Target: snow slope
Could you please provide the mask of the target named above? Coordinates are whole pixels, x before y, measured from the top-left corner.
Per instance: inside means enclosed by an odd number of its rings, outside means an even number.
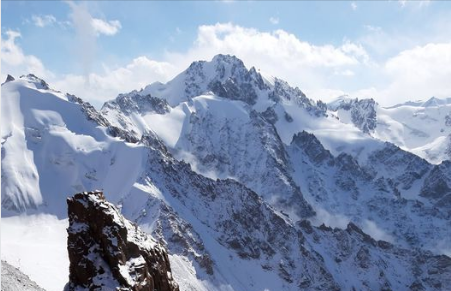
[[[426,101],[409,102],[391,107],[382,107],[377,104],[371,99],[367,99],[359,100],[343,96],[328,104],[328,108],[336,115],[343,124],[352,124],[377,139],[390,142],[427,160],[432,163],[437,164],[445,160],[449,160],[451,145],[449,138],[451,131],[451,104],[450,99],[440,99],[433,97]],[[360,105],[366,104],[365,109]]]
[[[65,285],[68,281],[69,267],[69,261],[67,251],[67,234],[66,229],[68,225],[67,219],[58,219],[56,216],[47,214],[36,214],[38,215],[2,217],[1,258],[16,267],[47,291],[62,291]]]
[[[433,163],[437,164],[444,160],[450,160],[449,150],[451,145],[448,137],[451,133],[451,104],[440,102],[434,103],[430,100],[419,106],[408,106],[404,105],[393,108],[378,108],[378,125],[375,133],[375,137],[385,141],[389,141],[424,158]]]
[[[7,262],[3,261],[1,263],[2,274],[1,272],[2,280],[2,285],[1,287],[3,291],[14,291],[18,290],[29,291],[44,291],[44,289],[40,288],[36,283],[32,281],[24,274],[18,269],[10,265]]]
[[[63,217],[67,215],[64,207],[66,194],[95,188],[104,189],[110,193],[112,198],[120,196],[123,191],[133,183],[140,168],[143,152],[136,149],[136,145],[126,143],[107,134],[108,129],[100,126],[93,121],[88,119],[80,104],[70,101],[69,96],[40,87],[40,81],[31,75],[2,85],[2,108],[2,200],[3,216],[12,215],[18,211],[30,213],[39,213],[51,208],[51,212],[59,217]]]

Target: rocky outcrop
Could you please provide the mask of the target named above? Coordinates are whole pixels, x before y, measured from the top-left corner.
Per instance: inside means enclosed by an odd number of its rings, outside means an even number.
[[[81,110],[85,115],[87,119],[95,123],[100,126],[108,128],[108,133],[114,137],[118,137],[130,143],[137,143],[139,139],[136,136],[136,132],[132,131],[127,131],[112,125],[105,117],[101,114],[88,102],[83,101],[82,99],[74,95],[70,94],[65,94],[69,101],[79,105]]]
[[[20,79],[25,79],[29,81],[27,82],[34,83],[37,89],[51,90],[47,82],[33,74],[27,74],[29,75],[24,75],[20,76]],[[7,81],[12,81],[12,79],[11,78],[7,78]]]
[[[12,266],[5,261],[1,261],[1,291],[15,291],[19,290],[24,291],[46,291],[40,287],[27,276],[18,269]]]
[[[111,101],[105,103],[102,109],[104,111],[117,109],[128,115],[134,112],[144,113],[153,112],[151,113],[164,114],[170,112],[170,108],[166,100],[152,96],[151,94],[142,95],[137,91],[135,90],[127,94],[120,94],[115,100]]]
[[[451,161],[443,161],[440,165],[435,165],[425,179],[423,185],[421,189],[420,195],[429,199],[433,202],[436,207],[439,207],[447,210],[449,215],[451,215]]]
[[[424,160],[389,143],[369,154],[366,163],[359,164],[359,161],[350,155],[342,153],[335,157],[330,154],[313,134],[302,132],[294,135],[293,140],[287,150],[294,173],[293,178],[297,184],[302,186],[301,190],[307,201],[314,201],[321,204],[329,213],[341,213],[367,232],[371,227],[371,221],[385,229],[390,236],[383,238],[389,240],[391,236],[396,244],[405,248],[411,248],[421,244],[422,248],[434,250],[437,241],[445,240],[444,245],[449,244],[449,207],[451,183],[450,176],[451,163],[444,163],[433,167],[437,169],[431,171],[432,166]],[[430,201],[426,203],[407,198],[415,191],[419,191],[421,196]],[[418,220],[422,223],[424,227],[417,227]]]
[[[344,99],[339,101],[335,104],[329,106],[329,110],[335,111],[342,110],[351,112],[350,113],[352,123],[364,133],[369,133],[373,132],[376,128],[377,124],[377,118],[376,107],[377,105],[374,99],[359,99]]]
[[[140,230],[137,226],[123,217],[115,206],[106,201],[102,192],[97,191],[93,192],[86,192],[77,194],[67,200],[69,221],[68,236],[68,249],[70,264],[70,270],[68,290],[118,290],[151,291],[155,290],[164,291],[179,291],[178,285],[173,281],[168,255],[165,249],[149,236]]]
[[[13,81],[16,79],[14,77],[8,74],[6,79],[5,82],[5,83],[8,82]]]
[[[329,163],[331,165],[334,163],[333,158],[329,151],[325,149],[318,139],[312,134],[304,131],[294,134],[291,144],[292,146],[296,146],[304,151],[309,160],[313,163],[318,165],[325,162]]]

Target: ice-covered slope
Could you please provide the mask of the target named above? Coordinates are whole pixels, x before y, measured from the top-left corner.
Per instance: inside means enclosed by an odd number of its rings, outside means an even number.
[[[384,140],[392,142],[434,163],[439,163],[444,160],[451,160],[450,152],[451,146],[449,136],[451,133],[451,103],[448,103],[443,100],[434,98],[418,106],[413,106],[403,105],[392,108],[378,108],[378,125],[375,133],[375,137]]]
[[[410,101],[392,106],[386,108],[395,108],[404,106],[419,107],[434,107],[446,105],[451,105],[451,98],[447,98],[441,99],[436,97],[432,97],[426,101],[419,100],[415,101]]]
[[[42,85],[43,81],[31,75],[29,75],[2,85],[2,125],[1,129],[2,139],[2,202],[3,216],[16,213],[18,211],[31,213],[49,210],[60,217],[67,216],[63,207],[66,194],[93,188],[101,188],[110,190],[113,198],[119,196],[135,179],[140,167],[143,153],[134,149],[134,145],[125,143],[121,140],[108,134],[108,132],[119,133],[118,129],[106,127],[108,122],[86,104],[79,104],[80,100],[72,96],[56,92]]]
[[[427,101],[408,102],[391,107],[382,107],[377,104],[371,99],[353,99],[343,96],[328,104],[328,109],[338,116],[341,122],[354,125],[375,138],[393,143],[406,150],[426,159],[432,163],[438,163],[451,158],[451,145],[449,137],[451,133],[451,99],[440,99],[433,97]]]

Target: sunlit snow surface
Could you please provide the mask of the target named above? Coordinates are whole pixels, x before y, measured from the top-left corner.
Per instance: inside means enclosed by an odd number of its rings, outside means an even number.
[[[68,281],[69,269],[69,262],[67,250],[67,234],[66,229],[69,223],[67,219],[60,220],[56,217],[51,215],[39,214],[40,215],[20,216],[2,218],[1,255],[2,259],[21,270],[40,286],[48,291],[62,291],[65,285]]]
[[[395,143],[404,149],[412,152],[420,156],[433,163],[439,163],[450,158],[446,153],[451,144],[451,140],[447,137],[451,132],[451,126],[445,124],[446,116],[451,116],[451,103],[446,105],[425,107],[410,106],[406,105],[393,108],[378,108],[378,124],[374,136],[379,139]]]
[[[445,160],[451,159],[448,152],[451,147],[451,141],[448,136],[451,134],[451,99],[437,99],[433,97],[427,101],[409,102],[390,107],[384,107],[376,105],[377,124],[375,130],[370,134],[375,138],[382,141],[390,142],[425,159],[434,164],[438,164]],[[342,124],[352,125],[352,122],[349,111],[340,109],[331,114],[336,114]],[[331,108],[337,107],[342,101],[351,100],[351,99],[341,97],[330,103]],[[447,125],[447,117],[449,121]]]

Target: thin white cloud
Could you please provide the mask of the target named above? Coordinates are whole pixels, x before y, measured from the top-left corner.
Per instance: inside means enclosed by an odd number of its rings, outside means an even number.
[[[279,18],[277,17],[270,17],[269,20],[271,24],[275,25],[279,24]]]
[[[204,25],[199,27],[197,38],[189,53],[193,58],[202,59],[208,59],[218,53],[227,53],[236,55],[244,60],[249,60],[252,65],[260,66],[259,63],[274,62],[293,67],[332,67],[348,65],[354,65],[368,60],[368,56],[365,52],[363,47],[346,40],[342,46],[325,45],[317,46],[301,40],[294,35],[283,30],[276,30],[272,32],[264,32],[251,28],[246,28],[229,23],[221,24],[219,23],[214,25]],[[174,54],[169,57],[177,57]],[[251,60],[259,60],[259,62],[255,62]]]
[[[85,3],[77,4],[73,2],[66,2],[69,6],[71,8],[71,12],[69,16],[71,20],[76,33],[75,47],[82,49],[76,49],[72,51],[80,61],[81,67],[82,65],[84,76],[88,82],[88,76],[91,71],[91,68],[94,60],[96,49],[96,32],[93,27],[92,22],[92,17]]]
[[[440,97],[451,97],[451,87],[449,86],[451,78],[451,42],[447,43],[431,43],[403,51],[388,60],[385,64],[384,69],[386,74],[391,81],[388,87],[383,89],[381,93],[382,101],[391,104],[393,100],[403,101],[421,99],[427,99],[433,96]]]
[[[76,32],[76,42],[75,47],[80,48],[83,48],[74,50],[74,54],[80,59],[86,82],[89,82],[90,78],[89,77],[95,57],[96,52],[97,38],[100,34],[109,35],[113,35],[117,33],[121,27],[121,24],[118,20],[106,21],[92,17],[86,4],[87,3],[82,3],[78,4],[74,2],[68,1],[67,3],[71,9],[69,17],[71,20]]]
[[[364,223],[362,230],[376,240],[381,240],[386,241],[392,243],[394,242],[394,238],[383,230],[377,226],[377,224],[372,221],[368,220],[365,220]]]
[[[316,214],[317,215],[310,220],[312,224],[316,226],[320,226],[322,224],[329,227],[335,228],[346,229],[348,224],[349,224],[350,220],[349,218],[341,214],[332,214],[330,213],[326,210],[321,208],[317,208],[316,210],[315,208]]]
[[[351,4],[351,9],[354,11],[356,11],[358,7],[356,3],[357,2],[351,2],[350,6]]]
[[[16,39],[20,38],[21,36],[20,32],[11,30],[7,30],[5,34],[6,34],[6,38],[1,37],[1,53],[2,81],[3,81],[7,74],[20,75],[30,73],[34,73],[43,77],[53,77],[54,75],[49,71],[45,68],[41,60],[35,56],[31,55],[26,55],[22,50],[18,44],[16,43]]]
[[[351,77],[355,75],[355,74],[352,70],[346,69],[347,70],[339,71],[334,72],[335,75],[344,76]]]
[[[55,24],[57,22],[56,18],[52,15],[32,15],[31,19],[33,24],[38,27],[42,27],[41,28]]]
[[[415,0],[398,0],[399,3],[402,8],[404,8],[406,7],[408,3],[415,4],[414,8],[420,8],[425,7],[429,5],[431,1],[429,0],[419,0],[421,1]]]
[[[100,107],[105,101],[113,99],[120,93],[128,92],[136,89],[138,90],[153,82],[158,81],[167,82],[177,74],[179,69],[168,63],[152,60],[144,56],[142,56],[132,60],[129,64],[118,68],[111,68],[104,66],[103,73],[92,73],[88,75],[89,80],[87,83],[83,76],[75,75],[65,75],[62,79],[52,82],[52,85],[59,90],[69,92],[92,102],[95,106]]]
[[[271,32],[265,32],[230,24],[222,24],[199,26],[196,40],[191,48],[185,53],[172,53],[168,52],[162,61],[150,60],[144,57],[135,58],[133,62],[123,67],[112,69],[106,68],[102,74],[91,74],[91,66],[95,53],[96,35],[87,21],[93,18],[83,6],[73,4],[71,18],[77,33],[77,41],[84,50],[79,50],[78,54],[84,69],[84,76],[69,75],[55,81],[59,90],[72,92],[82,97],[98,103],[114,98],[118,93],[140,88],[155,81],[166,81],[188,67],[191,62],[197,60],[209,60],[218,53],[232,54],[242,59],[248,67],[254,66],[269,74],[285,79],[294,85],[300,86],[304,90],[311,92],[318,90],[328,89],[327,84],[328,77],[341,78],[350,78],[346,76],[338,76],[335,72],[341,72],[345,75],[349,75],[352,68],[366,63],[369,57],[365,52],[364,48],[349,41],[345,41],[341,46],[324,45],[316,46],[301,40],[295,36],[283,30],[278,30]]]
[[[247,67],[255,66],[267,74],[279,77],[286,80],[293,85],[298,86],[315,98],[323,98],[322,92],[327,88],[329,93],[341,88],[331,87],[329,79],[340,80],[350,80],[349,76],[335,75],[337,71],[354,70],[355,67],[364,67],[369,65],[371,61],[363,46],[346,40],[340,46],[328,45],[314,45],[308,42],[301,40],[291,33],[279,29],[271,32],[266,32],[227,23],[223,24],[212,25],[199,26],[196,40],[191,48],[185,53],[167,53],[166,60],[184,70],[192,60],[209,60],[218,53],[235,55],[243,60]]]
[[[105,21],[101,19],[96,18],[92,18],[91,20],[91,24],[94,30],[97,34],[112,35],[114,35],[119,32],[119,31],[122,27],[120,21],[116,20],[109,21]]]
[[[117,94],[139,88],[156,81],[166,82],[189,66],[192,61],[201,60],[209,60],[218,53],[235,55],[244,61],[247,67],[254,66],[267,74],[279,77],[300,88],[310,97],[327,101],[339,95],[347,94],[361,98],[375,98],[381,105],[390,105],[408,100],[426,99],[433,95],[440,97],[451,96],[451,89],[448,84],[451,79],[451,42],[438,42],[403,50],[387,60],[375,61],[362,43],[345,40],[339,45],[313,45],[283,30],[278,30],[267,32],[230,24],[203,25],[198,28],[196,39],[190,49],[185,52],[167,52],[162,59],[152,60],[143,56],[135,58],[128,64],[113,68],[105,67],[102,73],[91,73],[89,66],[94,54],[90,55],[95,49],[96,34],[91,25],[83,26],[84,20],[93,18],[83,9],[74,8],[72,19],[75,27],[78,31],[78,42],[83,49],[80,53],[81,60],[86,62],[87,68],[84,75],[68,75],[58,78],[50,78],[48,82],[61,90],[74,93],[99,105],[104,101],[114,98]],[[43,76],[52,76],[39,59],[30,55],[25,55],[15,41],[21,35],[15,31],[7,31],[6,39],[2,39],[2,61],[3,71],[22,74],[30,72]],[[384,33],[380,28],[367,28],[376,33]],[[362,85],[362,78],[371,80]],[[348,84],[356,89],[349,90]]]

